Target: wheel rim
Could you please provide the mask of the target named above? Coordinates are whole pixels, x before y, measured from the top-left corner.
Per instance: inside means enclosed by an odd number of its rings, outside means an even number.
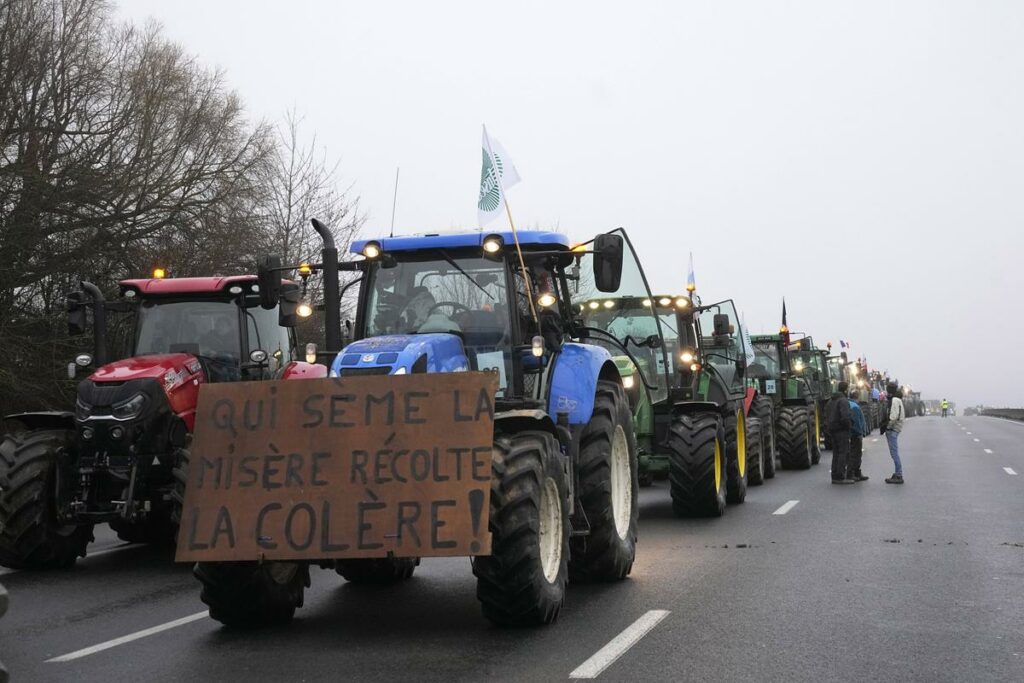
[[[737,460],[739,475],[741,478],[746,476],[746,461],[747,457],[745,427],[745,418],[741,410],[737,412]]]
[[[553,583],[558,575],[560,570],[562,555],[563,522],[561,501],[557,485],[553,479],[547,478],[541,491],[539,537],[540,552],[542,568],[547,583]]]
[[[632,481],[628,443],[626,435],[621,425],[617,425],[613,435],[611,453],[611,496],[612,508],[616,531],[620,539],[625,540],[629,531],[633,502]]]
[[[818,409],[816,406],[815,411],[815,443],[820,443],[820,418]]]
[[[714,446],[714,468],[715,488],[716,492],[721,490],[722,475],[721,454],[721,448],[720,441],[716,438]]]

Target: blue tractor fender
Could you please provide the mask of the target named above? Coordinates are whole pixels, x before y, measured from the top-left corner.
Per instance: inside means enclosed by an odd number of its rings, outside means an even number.
[[[597,346],[570,342],[564,344],[556,357],[551,375],[548,408],[550,415],[556,416],[560,413],[567,413],[569,425],[583,425],[589,421],[593,412],[598,379],[604,379],[621,383],[620,374],[610,354],[606,349]]]
[[[344,376],[345,371],[355,371],[351,374],[442,373],[469,371],[469,362],[458,336],[445,333],[407,335],[388,335],[363,339],[350,344],[338,354],[332,363],[330,373],[331,377]]]

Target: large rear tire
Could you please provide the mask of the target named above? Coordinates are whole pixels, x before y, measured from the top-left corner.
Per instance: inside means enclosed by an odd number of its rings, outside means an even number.
[[[725,436],[720,415],[712,412],[699,412],[676,416],[670,425],[667,438],[670,462],[670,492],[675,515],[690,517],[708,516],[719,517],[723,515],[726,506],[725,465]]]
[[[388,557],[386,558],[358,559],[338,560],[335,566],[335,571],[347,581],[356,584],[373,584],[384,585],[397,583],[412,577],[420,561],[417,557],[405,558]]]
[[[261,563],[241,562],[197,563],[193,572],[202,585],[201,600],[208,605],[210,617],[229,627],[238,628],[249,628],[286,623],[293,618],[295,610],[303,605],[304,589],[310,585],[308,565],[292,562],[269,561]]]
[[[493,446],[489,528],[492,538],[491,555],[473,557],[473,571],[477,578],[477,595],[486,619],[503,626],[548,624],[556,620],[563,604],[568,577],[570,515],[566,476],[558,443],[550,433],[541,431],[526,431],[511,435],[497,434]]]
[[[748,482],[747,473],[747,456],[746,419],[741,405],[725,419],[727,469],[727,502],[731,504],[742,504],[745,500]]]
[[[761,424],[762,436],[763,460],[765,464],[764,479],[770,479],[775,476],[776,468],[776,459],[778,454],[776,440],[776,434],[773,403],[769,397],[759,395],[754,400],[751,406],[751,414],[757,417]]]
[[[573,544],[569,565],[571,581],[602,581],[621,580],[630,573],[636,554],[638,511],[638,469],[637,450],[628,400],[620,384],[603,380],[598,382],[593,413],[582,433],[578,460],[579,486],[578,497],[590,526],[590,534],[578,544]]]
[[[746,419],[747,457],[747,480],[749,486],[758,486],[764,484],[765,476],[764,435],[762,431],[762,424],[758,418],[751,416]]]
[[[777,423],[777,433],[779,441],[781,464],[784,469],[809,469],[812,463],[811,436],[809,428],[809,412],[806,406],[783,406],[779,413]]]
[[[70,443],[71,432],[64,430],[36,430],[5,435],[0,443],[0,565],[15,569],[40,568],[65,568],[73,565],[78,557],[85,557],[88,544],[93,540],[93,524],[78,525],[58,523],[60,502],[57,497],[62,455]]]

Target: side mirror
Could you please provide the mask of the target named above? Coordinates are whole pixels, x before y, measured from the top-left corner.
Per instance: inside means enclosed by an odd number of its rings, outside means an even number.
[[[85,333],[87,324],[86,303],[86,294],[82,291],[73,291],[67,295],[68,333],[69,336],[77,336]]]
[[[294,284],[282,284],[280,296],[278,301],[279,309],[278,321],[280,326],[289,328],[294,327],[298,324],[299,318],[297,311],[301,300],[301,293],[298,285]],[[263,305],[262,295],[263,289],[261,285],[261,305]]]
[[[257,274],[261,307],[268,311],[276,306],[281,297],[282,285],[281,270],[281,258],[273,255],[265,255],[258,258]]]
[[[713,315],[713,334],[717,337],[729,335],[732,327],[728,314],[721,313]]]
[[[643,345],[653,349],[659,348],[664,344],[660,336],[655,334],[649,336],[644,340]]]
[[[594,256],[593,261],[595,284],[599,291],[607,293],[615,292],[620,288],[623,261],[624,243],[622,236],[610,233],[597,235],[593,245]]]

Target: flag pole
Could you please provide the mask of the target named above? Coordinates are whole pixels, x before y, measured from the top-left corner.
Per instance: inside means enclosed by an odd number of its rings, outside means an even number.
[[[491,172],[498,185],[512,233],[526,290],[531,312],[534,322],[539,324],[532,288],[519,241],[518,234],[512,216],[506,193],[502,184],[500,175],[498,171],[497,162],[492,149],[489,136],[486,131],[486,124],[483,129],[489,157],[492,165]]]
[[[394,237],[394,229],[395,215],[397,203],[397,196],[399,180],[400,167],[396,167],[396,175],[395,179],[391,220],[390,237]]]

